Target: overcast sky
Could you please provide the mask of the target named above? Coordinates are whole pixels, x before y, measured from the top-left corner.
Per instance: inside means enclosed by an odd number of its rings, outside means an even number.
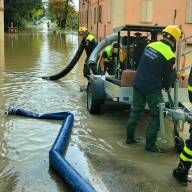
[[[78,11],[79,8],[79,0],[73,0],[75,6]]]

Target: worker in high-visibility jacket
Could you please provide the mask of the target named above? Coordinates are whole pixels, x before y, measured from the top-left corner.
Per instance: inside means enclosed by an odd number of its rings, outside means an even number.
[[[164,89],[168,91],[171,86],[172,82],[172,73],[174,72],[175,56],[176,45],[181,36],[181,31],[178,26],[174,25],[168,25],[163,31],[163,38],[159,41],[153,42],[147,45],[144,50],[139,63],[136,73],[134,81],[133,90],[133,98],[131,114],[130,113],[127,128],[127,137],[126,144],[133,144],[138,142],[135,137],[135,129],[139,121],[144,108],[146,104],[148,104],[150,112],[151,117],[146,132],[146,139],[145,150],[151,152],[158,153],[162,153],[166,150],[161,149],[156,146],[157,134],[160,128],[159,111],[158,104],[163,102],[163,98],[161,90]]]
[[[83,72],[84,77],[89,78],[90,72],[89,65],[88,67],[87,62],[91,54],[97,45],[98,44],[95,37],[94,36],[94,35],[89,32],[88,31],[86,27],[80,27],[78,31],[80,36],[82,37],[82,43],[86,52],[87,57],[85,61]],[[97,72],[97,67],[95,66],[90,66],[93,73],[94,74],[98,73]]]
[[[118,43],[113,43],[113,45],[111,46],[107,46],[103,52],[102,53],[101,58],[99,64],[98,72],[100,75],[104,75],[107,71],[109,75],[115,75],[115,70],[117,66],[116,63],[117,59],[118,47]]]
[[[188,182],[188,177],[189,169],[191,168],[192,162],[192,124],[189,131],[190,133],[189,140],[188,138],[185,142],[185,145],[180,155],[180,161],[176,169],[173,170],[173,174],[176,179],[178,180],[181,185],[186,186],[187,186]],[[192,105],[192,68],[191,68],[188,81],[188,92],[189,100],[191,103]]]

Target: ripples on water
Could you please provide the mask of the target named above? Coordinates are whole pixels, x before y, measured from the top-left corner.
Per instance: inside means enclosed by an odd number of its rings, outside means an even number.
[[[51,33],[45,33],[36,32],[32,33],[21,33],[14,35],[5,35],[5,62],[0,69],[0,90],[1,94],[0,99],[0,111],[1,115],[0,120],[0,171],[0,191],[64,191],[64,184],[60,181],[55,182],[56,178],[49,173],[48,158],[48,152],[58,132],[62,122],[58,121],[43,121],[14,116],[5,116],[4,113],[10,105],[30,110],[39,113],[45,113],[63,111],[72,111],[77,117],[82,108],[77,104],[79,102],[76,97],[81,80],[77,78],[75,74],[71,75],[69,73],[68,77],[58,82],[47,81],[40,78],[42,76],[55,74],[64,68],[72,58],[78,46],[78,39],[77,34],[73,33],[60,36],[55,36]]]
[[[0,90],[1,94],[0,99],[0,160],[0,191],[32,191],[68,191],[61,181],[53,173],[49,171],[48,160],[48,153],[61,126],[61,121],[48,121],[32,119],[16,116],[5,116],[4,113],[10,105],[26,109],[40,114],[45,113],[64,111],[69,111],[74,114],[75,119],[72,137],[66,157],[72,165],[76,167],[85,178],[91,180],[93,176],[90,172],[91,168],[89,163],[84,153],[88,152],[93,154],[102,155],[106,153],[113,155],[112,151],[113,147],[105,141],[101,135],[93,132],[92,124],[98,120],[88,114],[86,107],[86,96],[79,91],[80,85],[86,83],[82,75],[82,71],[83,61],[76,65],[72,72],[62,79],[58,81],[48,81],[41,79],[41,76],[52,75],[62,70],[67,65],[74,55],[78,47],[78,37],[76,33],[63,34],[62,36],[56,36],[51,33],[32,32],[30,33],[20,33],[15,35],[5,34],[5,48],[4,53],[5,57],[5,61],[4,65],[0,66]]]
[[[4,63],[0,65],[0,151],[0,192],[15,191],[39,192],[44,191],[53,192],[70,191],[56,175],[49,168],[48,153],[56,137],[61,126],[62,122],[58,121],[49,121],[33,119],[16,116],[5,116],[4,113],[10,105],[30,110],[39,114],[64,111],[69,111],[73,113],[75,118],[72,136],[66,156],[67,160],[86,178],[91,181],[98,190],[104,192],[106,187],[99,178],[89,159],[86,155],[92,156],[96,162],[99,162],[96,157],[104,157],[112,164],[116,161],[117,166],[120,167],[122,163],[128,160],[133,162],[137,161],[143,164],[144,161],[155,162],[165,165],[171,164],[176,160],[174,156],[167,160],[163,157],[155,157],[152,159],[150,155],[145,153],[143,149],[144,141],[140,144],[132,147],[125,145],[126,125],[128,115],[128,111],[120,110],[116,112],[109,113],[107,112],[97,116],[90,115],[87,111],[86,106],[86,94],[79,91],[80,85],[86,84],[82,74],[82,69],[84,62],[84,57],[80,61],[68,75],[58,81],[48,81],[41,79],[41,76],[53,75],[62,70],[69,63],[76,51],[78,46],[78,38],[76,33],[70,33],[57,36],[42,30],[41,32],[21,33],[14,35],[5,35]],[[102,167],[102,163],[98,163],[96,167]],[[142,131],[144,132],[144,122],[142,122]]]

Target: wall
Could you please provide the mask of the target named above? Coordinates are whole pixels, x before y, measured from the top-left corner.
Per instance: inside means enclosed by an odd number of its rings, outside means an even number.
[[[187,0],[168,0],[170,1],[164,0],[160,0],[162,1],[157,0],[153,0],[152,17],[152,22],[148,22],[147,24],[149,24],[168,25],[173,24],[174,20],[174,11],[176,10],[177,15],[175,20],[175,24],[180,25],[182,25],[184,31],[186,36],[188,36],[192,35],[192,24],[186,24],[186,8]],[[145,24],[147,23],[141,22],[141,6],[142,0],[126,0],[125,2],[124,15],[125,15],[124,19],[124,23],[131,24]]]
[[[1,71],[4,66],[4,11],[3,0],[0,0],[0,69]]]
[[[0,40],[1,42],[4,38],[4,11],[3,0],[0,0]]]
[[[186,36],[187,37],[192,35],[192,24],[186,24],[186,6],[187,2],[191,1],[191,18],[192,16],[192,0],[151,0],[152,4],[151,9],[152,13],[150,22],[141,22],[141,8],[143,0],[80,0],[80,12],[86,12],[87,8],[89,8],[88,14],[88,29],[94,33],[100,41],[105,35],[110,34],[113,28],[125,24],[148,24],[152,25],[156,24],[161,25],[166,25],[173,24],[174,21],[178,25],[182,25]],[[98,5],[102,5],[102,22],[98,21],[94,22],[94,9],[98,10]],[[177,14],[175,21],[174,20],[174,13],[175,9]],[[80,25],[87,26],[87,22],[86,21]],[[82,6],[82,1],[86,2],[84,6]]]
[[[80,3],[80,26],[86,26],[90,32],[91,32],[100,40],[108,34],[112,33],[111,32],[111,9],[110,2],[113,0],[81,0]],[[102,9],[102,13],[101,20],[99,20],[99,5]],[[88,17],[87,15],[88,12]]]
[[[126,0],[111,0],[111,4],[112,8],[111,10],[112,24],[112,28],[118,27],[124,24],[124,16],[125,18],[124,11],[125,1],[128,1]]]

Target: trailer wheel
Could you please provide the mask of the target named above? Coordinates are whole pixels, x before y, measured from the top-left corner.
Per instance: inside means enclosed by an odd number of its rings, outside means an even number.
[[[183,139],[180,137],[175,137],[175,148],[178,153],[181,153],[185,144]]]
[[[95,97],[94,96],[94,91],[95,91],[91,85],[92,84],[89,84],[87,90],[87,107],[88,111],[92,114],[99,114],[101,111],[101,106],[103,102],[100,100],[99,100]]]

